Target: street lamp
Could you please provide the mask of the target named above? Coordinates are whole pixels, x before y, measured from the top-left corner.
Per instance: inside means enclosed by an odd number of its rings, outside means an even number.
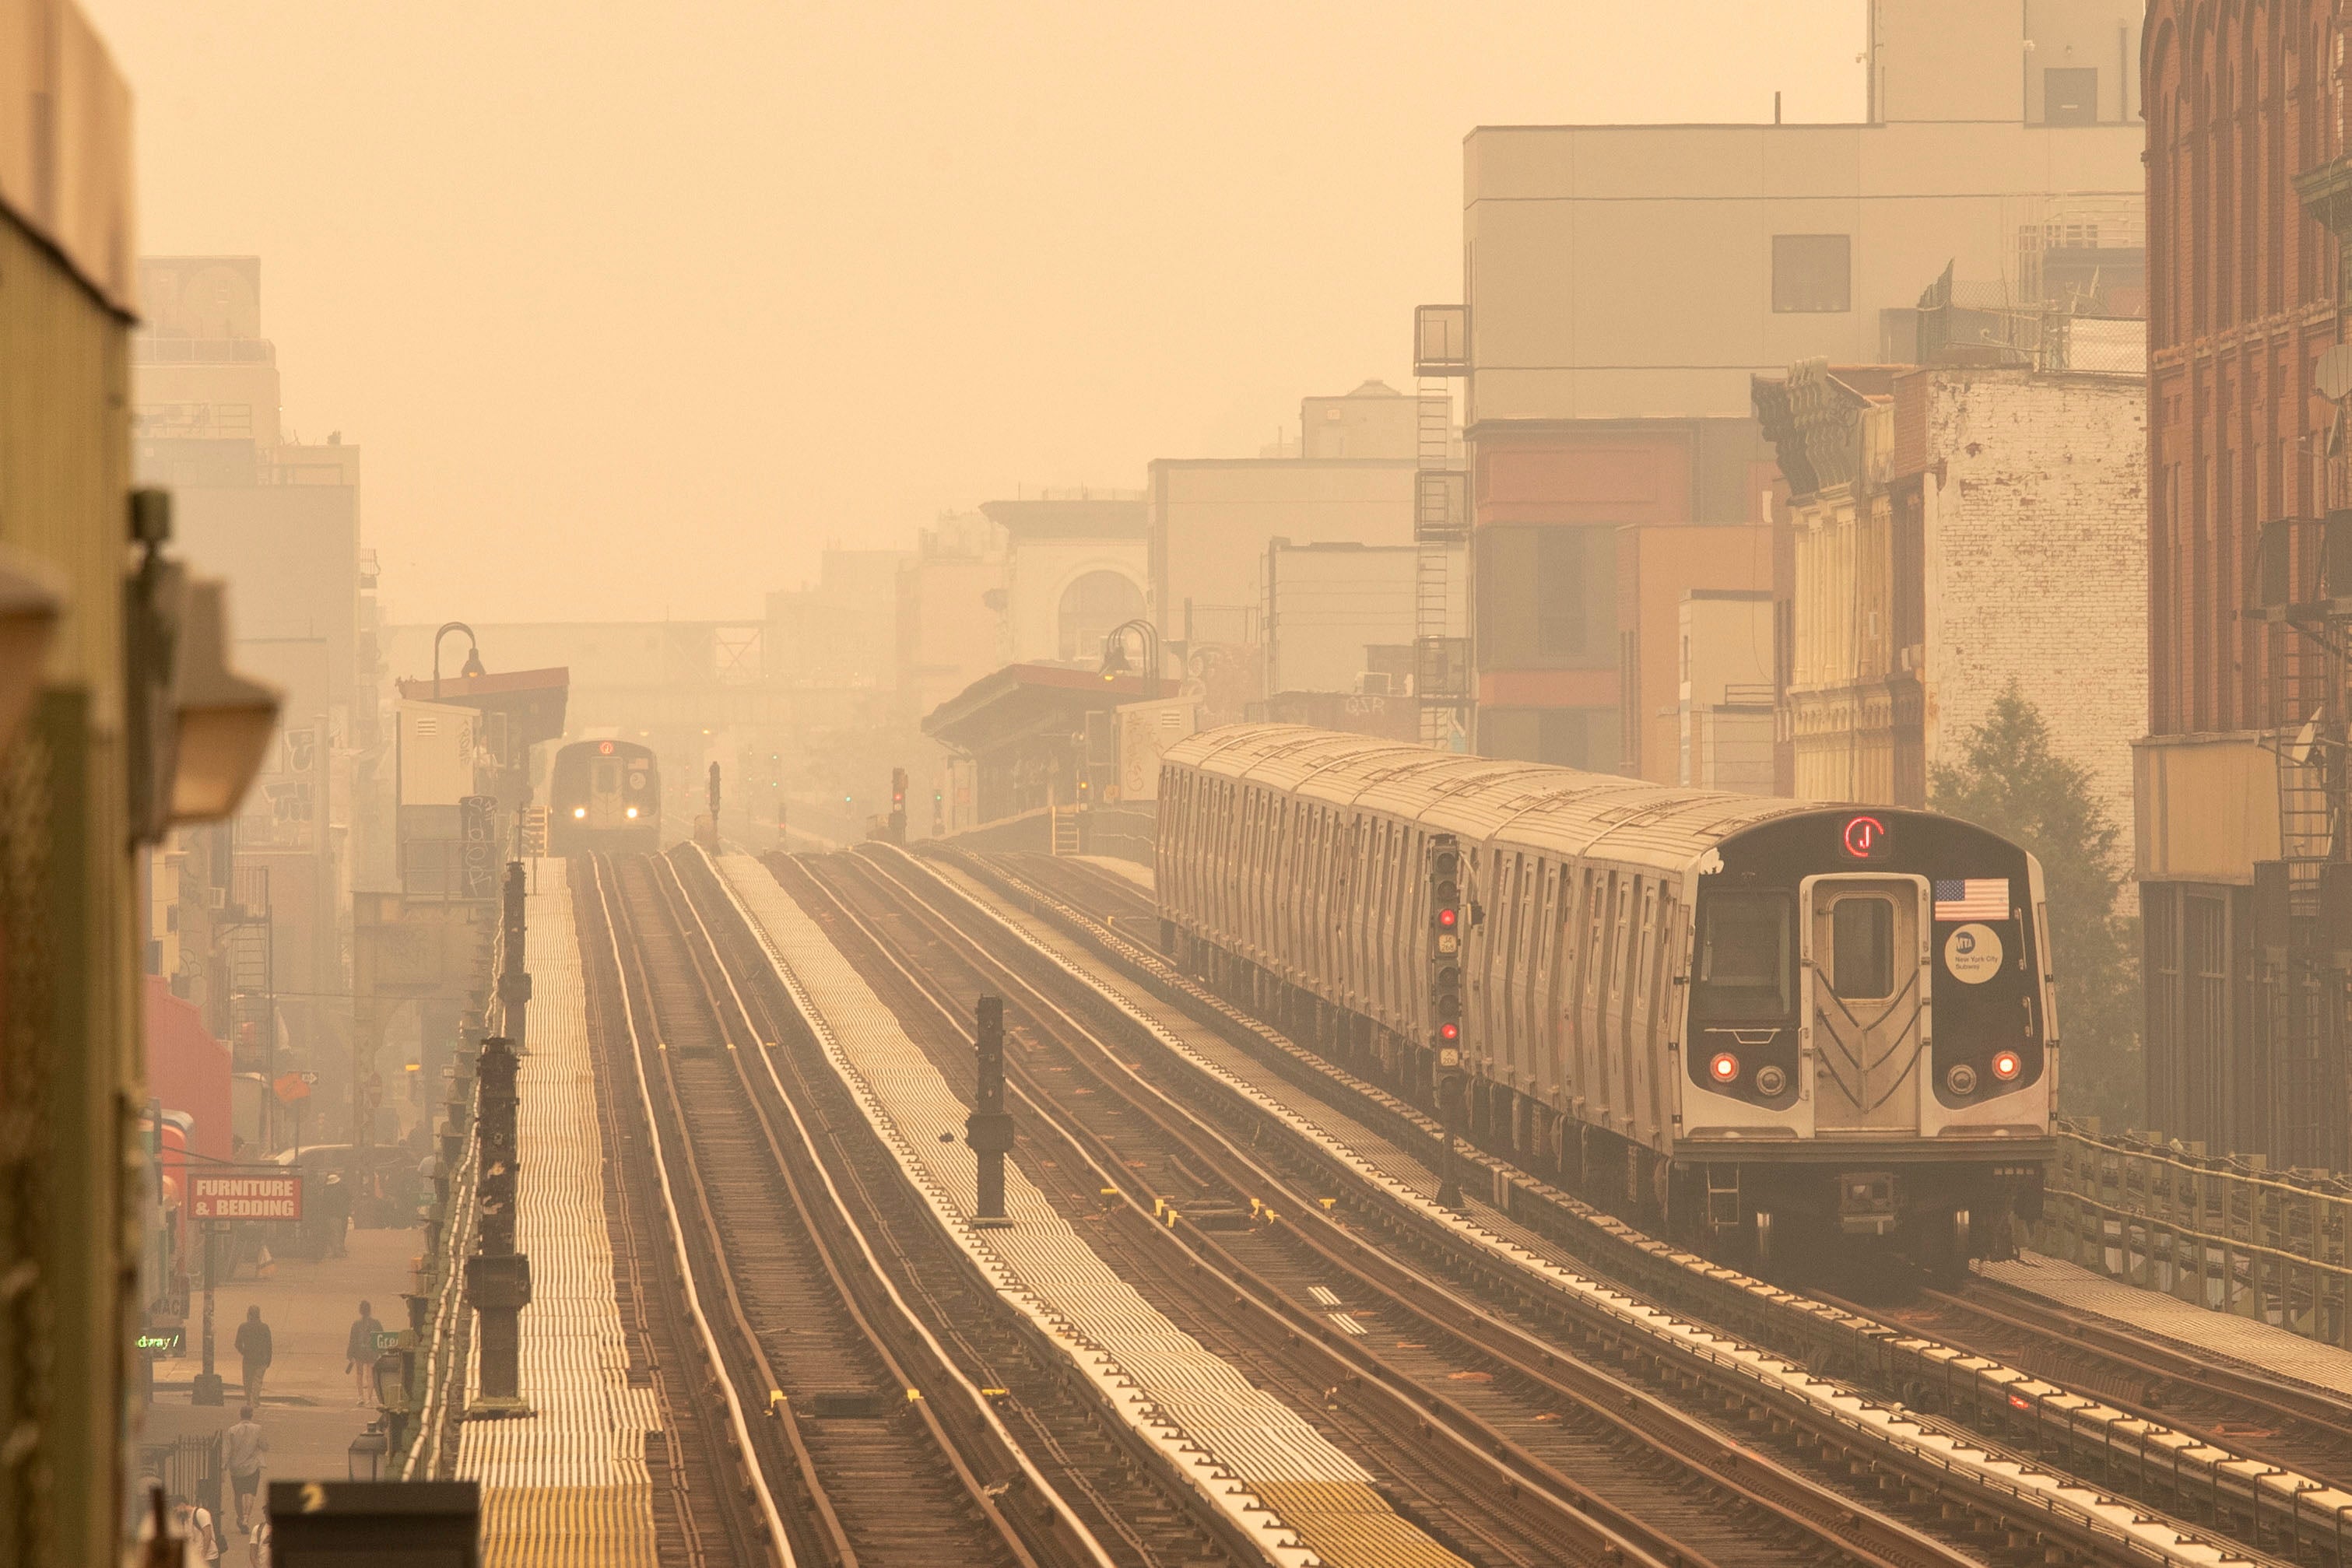
[[[1144,654],[1144,672],[1156,682],[1160,674],[1160,643],[1158,630],[1149,620],[1139,617],[1123,622],[1105,634],[1099,673],[1106,682],[1115,680],[1118,676],[1132,673],[1125,645],[1126,635],[1131,632],[1141,634]]]
[[[388,1437],[379,1418],[352,1440],[348,1450],[349,1479],[355,1481],[376,1481],[383,1479],[383,1469],[389,1449]]]
[[[47,566],[15,552],[0,552],[0,749],[5,749],[30,711],[42,687],[44,657],[60,615],[62,598],[55,586],[55,575]]]
[[[443,624],[436,632],[433,644],[433,694],[436,701],[441,695],[440,653],[442,640],[452,631],[463,632],[468,639],[469,652],[459,673],[462,679],[478,676],[487,673],[478,654],[478,646],[474,631],[469,625],[453,621]]]
[[[277,690],[229,668],[225,584],[217,579],[189,580],[183,605],[174,685],[177,741],[169,800],[169,821],[173,824],[223,820],[234,813],[258,771],[278,721],[279,700]]]

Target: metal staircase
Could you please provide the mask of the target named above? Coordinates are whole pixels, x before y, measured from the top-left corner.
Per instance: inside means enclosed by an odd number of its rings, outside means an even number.
[[[1466,547],[1469,529],[1468,475],[1456,463],[1452,378],[1467,374],[1466,317],[1461,306],[1423,306],[1414,314],[1417,401],[1414,536],[1418,550],[1415,584],[1415,683],[1422,743],[1444,749],[1467,750],[1473,694],[1466,622]]]

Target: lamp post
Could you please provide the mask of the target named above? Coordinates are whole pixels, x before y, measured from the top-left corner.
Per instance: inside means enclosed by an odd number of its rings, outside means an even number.
[[[1155,625],[1147,619],[1139,617],[1121,623],[1105,633],[1099,674],[1106,682],[1112,681],[1119,675],[1131,673],[1125,644],[1127,634],[1131,632],[1139,633],[1142,639],[1144,672],[1156,682],[1160,676],[1160,638]]]
[[[472,628],[467,624],[452,621],[436,629],[433,644],[433,694],[436,701],[441,695],[440,653],[443,639],[452,631],[463,632],[468,639],[469,652],[460,672],[460,678],[468,678],[487,674],[486,669],[479,658],[478,640]]]

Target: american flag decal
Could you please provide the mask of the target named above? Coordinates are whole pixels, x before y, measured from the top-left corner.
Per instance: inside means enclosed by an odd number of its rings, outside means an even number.
[[[1976,879],[1937,880],[1932,883],[1933,918],[1937,921],[2004,920],[2011,915],[2009,878]]]

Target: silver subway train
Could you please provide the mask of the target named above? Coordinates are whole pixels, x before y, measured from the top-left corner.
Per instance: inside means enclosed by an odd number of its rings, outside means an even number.
[[[1156,872],[1164,941],[1181,964],[1339,1061],[1459,1116],[1465,1132],[1681,1240],[1782,1272],[1811,1271],[1828,1250],[1870,1238],[1946,1272],[2010,1247],[2011,1217],[2038,1213],[2059,1059],[2041,868],[2029,853],[1989,831],[1932,813],[1719,794],[1285,725],[1208,730],[1172,746],[1162,761]]]

